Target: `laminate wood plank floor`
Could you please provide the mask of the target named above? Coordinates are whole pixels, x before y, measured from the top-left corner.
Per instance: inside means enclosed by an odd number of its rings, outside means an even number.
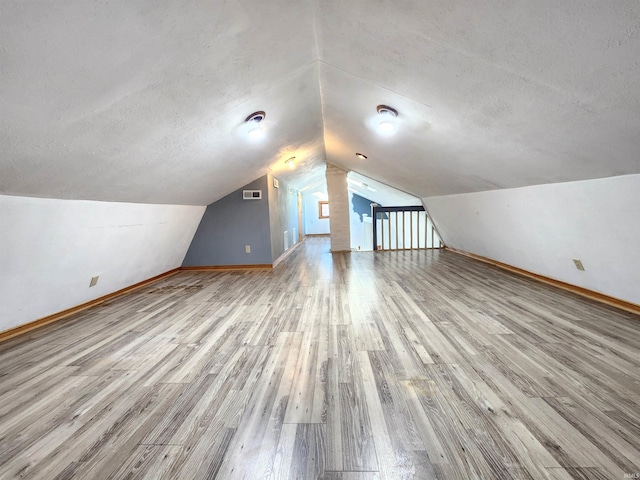
[[[312,479],[335,480],[436,479],[618,479],[640,477],[640,318],[447,251],[360,252],[331,254],[327,238],[308,238],[273,270],[182,272],[43,328],[0,344],[0,479]]]

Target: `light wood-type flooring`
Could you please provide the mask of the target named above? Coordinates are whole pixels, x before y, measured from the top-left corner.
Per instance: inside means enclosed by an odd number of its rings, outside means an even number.
[[[0,478],[76,479],[303,479],[346,480],[401,479],[622,479],[640,477],[640,318],[446,251],[408,251],[373,253],[330,254],[327,238],[309,238],[274,270],[182,272],[59,322],[0,344]]]

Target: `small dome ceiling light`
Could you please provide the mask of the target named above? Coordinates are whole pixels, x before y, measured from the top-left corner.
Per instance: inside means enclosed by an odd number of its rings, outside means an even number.
[[[296,157],[295,156],[288,159],[284,162],[286,166],[290,169],[291,169],[295,168],[295,164],[294,161]]]
[[[264,131],[261,127],[260,122],[262,122],[266,116],[266,113],[263,111],[256,111],[250,115],[244,120],[247,125],[247,134],[251,140],[256,140],[260,139],[264,137]]]
[[[380,132],[387,135],[395,133],[396,129],[396,119],[399,113],[395,109],[386,105],[378,105],[376,109],[378,113],[379,117],[379,123],[378,127]]]
[[[365,155],[361,153],[356,152],[355,156],[356,155],[359,158],[363,160],[366,160],[368,157]]]

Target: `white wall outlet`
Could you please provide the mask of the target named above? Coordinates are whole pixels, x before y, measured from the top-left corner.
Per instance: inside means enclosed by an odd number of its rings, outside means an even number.
[[[577,269],[581,271],[585,271],[585,269],[581,261],[582,260],[577,259],[573,259],[573,261]]]
[[[93,287],[93,286],[97,285],[99,277],[98,275],[91,278],[89,287]]]
[[[249,254],[250,252],[251,254],[251,249],[250,245],[245,245],[245,253]]]

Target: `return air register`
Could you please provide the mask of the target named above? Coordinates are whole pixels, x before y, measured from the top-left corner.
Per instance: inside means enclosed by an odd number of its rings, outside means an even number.
[[[262,199],[262,190],[243,190],[243,199],[246,200],[257,200]]]

